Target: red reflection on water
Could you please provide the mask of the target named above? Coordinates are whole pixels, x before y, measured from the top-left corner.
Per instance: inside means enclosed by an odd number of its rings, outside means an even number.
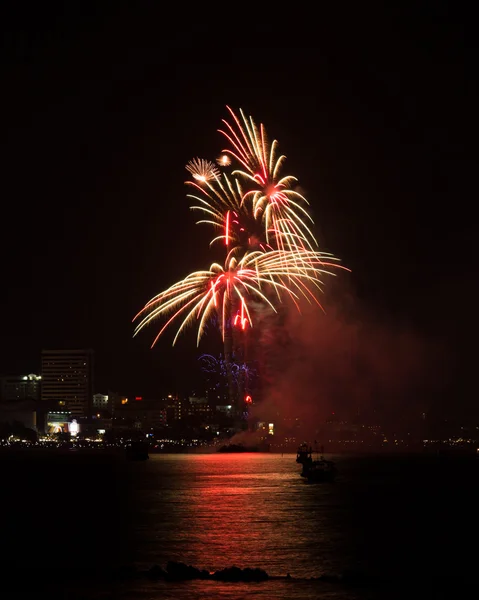
[[[272,491],[282,477],[274,471],[272,461],[264,461],[264,455],[256,453],[242,453],[211,456],[211,467],[190,499],[190,508],[195,517],[194,535],[199,537],[196,541],[206,546],[205,555],[215,556],[215,565],[205,565],[206,568],[215,569],[236,565],[242,568],[248,567],[260,567],[265,564],[265,555],[272,544],[270,516],[271,504],[275,501]]]

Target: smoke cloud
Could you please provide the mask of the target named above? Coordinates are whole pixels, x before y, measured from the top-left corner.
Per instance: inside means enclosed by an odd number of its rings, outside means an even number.
[[[343,289],[329,294],[325,301],[324,313],[315,305],[302,307],[302,314],[289,306],[279,315],[266,312],[260,316],[257,352],[264,384],[261,402],[253,407],[252,418],[275,423],[276,431],[286,434],[300,422],[303,436],[312,438],[319,425],[330,419],[374,423],[399,429],[420,422],[421,416],[427,410],[435,392],[446,376],[444,352],[441,348],[421,336],[409,326],[380,319],[360,306],[351,293]]]

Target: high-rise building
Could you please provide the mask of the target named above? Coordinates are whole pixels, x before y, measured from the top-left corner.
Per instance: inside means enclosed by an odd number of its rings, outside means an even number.
[[[166,397],[167,417],[167,422],[169,423],[173,421],[181,421],[185,415],[182,409],[182,401],[180,397],[176,395],[170,394]]]
[[[29,375],[17,376],[6,376],[0,377],[0,400],[3,402],[10,402],[26,400],[34,400],[36,401],[40,399],[40,395],[41,375],[30,374]]]
[[[93,351],[88,349],[74,349],[70,350],[42,350],[42,381],[41,400],[49,403],[70,412],[73,417],[90,417],[92,412],[93,388]]]

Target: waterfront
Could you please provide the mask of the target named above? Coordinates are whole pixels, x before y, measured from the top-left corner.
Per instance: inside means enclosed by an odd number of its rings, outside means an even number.
[[[155,455],[148,461],[136,463],[97,457],[65,456],[15,464],[17,486],[8,491],[6,508],[16,514],[3,537],[12,549],[7,567],[29,569],[35,563],[50,593],[65,598],[242,598],[253,593],[256,598],[353,598],[392,597],[408,589],[408,597],[442,597],[431,588],[444,589],[445,580],[456,586],[471,574],[475,555],[470,547],[477,534],[476,513],[479,497],[476,459],[403,456],[362,457],[338,456],[339,478],[333,485],[307,485],[300,477],[294,455],[256,454]],[[108,568],[127,562],[144,571],[155,564],[163,566],[172,559],[212,571],[231,566],[264,568],[275,580],[254,584],[197,581],[176,583],[135,578],[115,582],[107,577]],[[348,576],[346,582],[309,581],[317,576]],[[24,540],[30,528],[39,532],[37,546]],[[61,577],[62,568],[77,568],[68,581]],[[293,580],[284,579],[289,572]]]

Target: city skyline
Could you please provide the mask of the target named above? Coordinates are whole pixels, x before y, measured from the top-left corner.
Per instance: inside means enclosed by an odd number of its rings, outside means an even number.
[[[122,393],[154,394],[159,380],[169,389],[188,379],[200,354],[216,351],[217,341],[210,335],[198,352],[188,338],[172,350],[168,337],[151,353],[146,339],[133,339],[132,319],[143,299],[175,281],[177,272],[189,270],[191,248],[206,240],[187,207],[183,168],[194,153],[210,157],[221,142],[209,136],[230,103],[258,116],[279,141],[311,203],[322,247],[335,251],[353,271],[343,282],[361,321],[379,323],[386,330],[399,325],[445,350],[444,369],[450,372],[449,388],[438,393],[451,395],[451,388],[466,407],[471,401],[473,386],[470,333],[462,330],[463,319],[472,318],[472,303],[477,284],[473,277],[473,224],[464,209],[470,196],[466,172],[473,78],[469,73],[467,52],[453,26],[430,35],[427,45],[420,45],[421,31],[375,33],[370,47],[363,46],[355,57],[353,35],[347,46],[329,39],[324,48],[284,50],[260,82],[238,77],[236,67],[255,63],[255,50],[231,50],[226,68],[209,69],[208,62],[166,43],[143,51],[134,35],[128,44],[131,61],[123,62],[108,51],[104,40],[119,42],[112,22],[96,33],[93,21],[86,37],[73,26],[72,36],[58,37],[58,31],[47,29],[29,45],[12,48],[7,67],[9,113],[5,139],[9,157],[5,187],[8,204],[5,222],[12,224],[1,236],[2,255],[7,258],[2,306],[4,317],[0,355],[1,373],[37,373],[42,348],[94,347],[98,366],[96,391],[112,388]],[[202,250],[193,259],[199,266],[209,259],[209,253]],[[27,37],[34,17],[17,28]],[[276,93],[270,81],[291,81]],[[57,46],[53,56],[47,50],[52,38]],[[22,67],[22,81],[17,81],[17,68]],[[118,14],[116,24],[124,24],[125,17]],[[382,53],[374,52],[374,43],[381,45]]]

